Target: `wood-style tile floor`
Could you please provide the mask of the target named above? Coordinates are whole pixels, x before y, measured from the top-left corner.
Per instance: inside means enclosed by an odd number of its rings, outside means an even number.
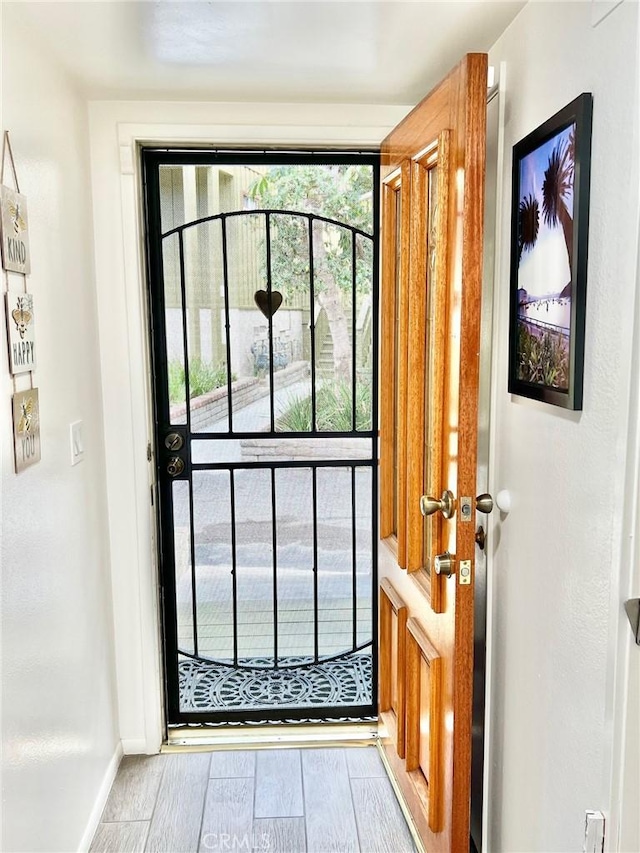
[[[211,851],[225,853],[403,853],[416,850],[404,818],[375,746],[362,747],[249,750],[124,757],[91,847],[91,853],[191,853]]]

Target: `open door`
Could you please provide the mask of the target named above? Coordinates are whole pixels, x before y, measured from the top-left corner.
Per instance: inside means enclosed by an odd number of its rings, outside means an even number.
[[[385,752],[428,853],[469,850],[475,540],[476,511],[490,511],[489,496],[476,497],[479,353],[485,161],[487,56],[470,53],[389,135],[382,145],[382,298],[380,517],[380,715]]]

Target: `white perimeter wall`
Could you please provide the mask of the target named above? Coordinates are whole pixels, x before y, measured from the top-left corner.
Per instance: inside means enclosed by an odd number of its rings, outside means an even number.
[[[616,774],[611,773],[612,761],[620,765],[620,707],[625,701],[620,681],[631,656],[631,668],[640,664],[621,605],[630,588],[631,555],[627,540],[633,526],[627,514],[638,469],[626,471],[628,428],[638,413],[630,410],[630,383],[633,375],[637,385],[638,355],[632,341],[636,293],[638,222],[638,4],[624,1],[594,28],[591,3],[533,3],[523,10],[490,52],[490,65],[506,64],[506,87],[502,205],[498,234],[501,247],[496,281],[493,416],[494,442],[493,490],[510,489],[514,505],[509,515],[493,521],[490,574],[493,590],[493,679],[489,851],[575,851],[583,849],[585,809],[605,809],[609,820],[607,849],[615,849],[619,807]],[[584,404],[582,413],[572,413],[507,394],[511,146],[584,90],[594,95]]]
[[[21,188],[28,198],[32,264],[29,288],[35,296],[38,369],[33,378],[40,390],[42,462],[16,476],[13,470],[11,406],[12,383],[8,371],[5,323],[0,321],[2,489],[2,849],[8,851],[73,851],[88,845],[99,804],[117,764],[119,741],[117,731],[101,391],[94,273],[86,104],[44,50],[15,20],[15,10],[3,9],[2,129],[9,129]],[[73,468],[70,463],[69,422],[84,421],[85,461]],[[22,277],[10,274],[12,288],[22,287]],[[20,378],[17,390],[28,388],[28,379]],[[8,163],[4,182],[12,185]]]

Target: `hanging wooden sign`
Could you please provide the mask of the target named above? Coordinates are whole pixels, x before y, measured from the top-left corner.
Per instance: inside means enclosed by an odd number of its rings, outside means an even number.
[[[6,301],[7,335],[9,351],[9,359],[10,371],[13,375],[35,370],[37,361],[36,350],[33,296],[28,293],[15,294],[8,291],[5,295]]]
[[[15,393],[12,398],[13,412],[15,463],[15,469],[18,474],[26,468],[40,461],[41,456],[40,441],[39,396],[37,387],[21,392]]]
[[[30,257],[27,206],[27,201],[25,196],[6,186],[1,186],[0,191],[1,221],[2,231],[2,265],[5,270],[25,274],[30,274]]]

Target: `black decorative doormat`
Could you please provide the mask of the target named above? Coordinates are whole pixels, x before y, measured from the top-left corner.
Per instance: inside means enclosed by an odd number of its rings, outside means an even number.
[[[257,710],[273,710],[283,708],[313,708],[367,705],[372,704],[372,670],[370,654],[353,654],[344,658],[308,666],[313,660],[307,657],[289,657],[282,661],[283,668],[269,668],[272,658],[240,659],[241,667],[257,667],[235,669],[230,666],[191,659],[182,659],[179,664],[180,711]]]

